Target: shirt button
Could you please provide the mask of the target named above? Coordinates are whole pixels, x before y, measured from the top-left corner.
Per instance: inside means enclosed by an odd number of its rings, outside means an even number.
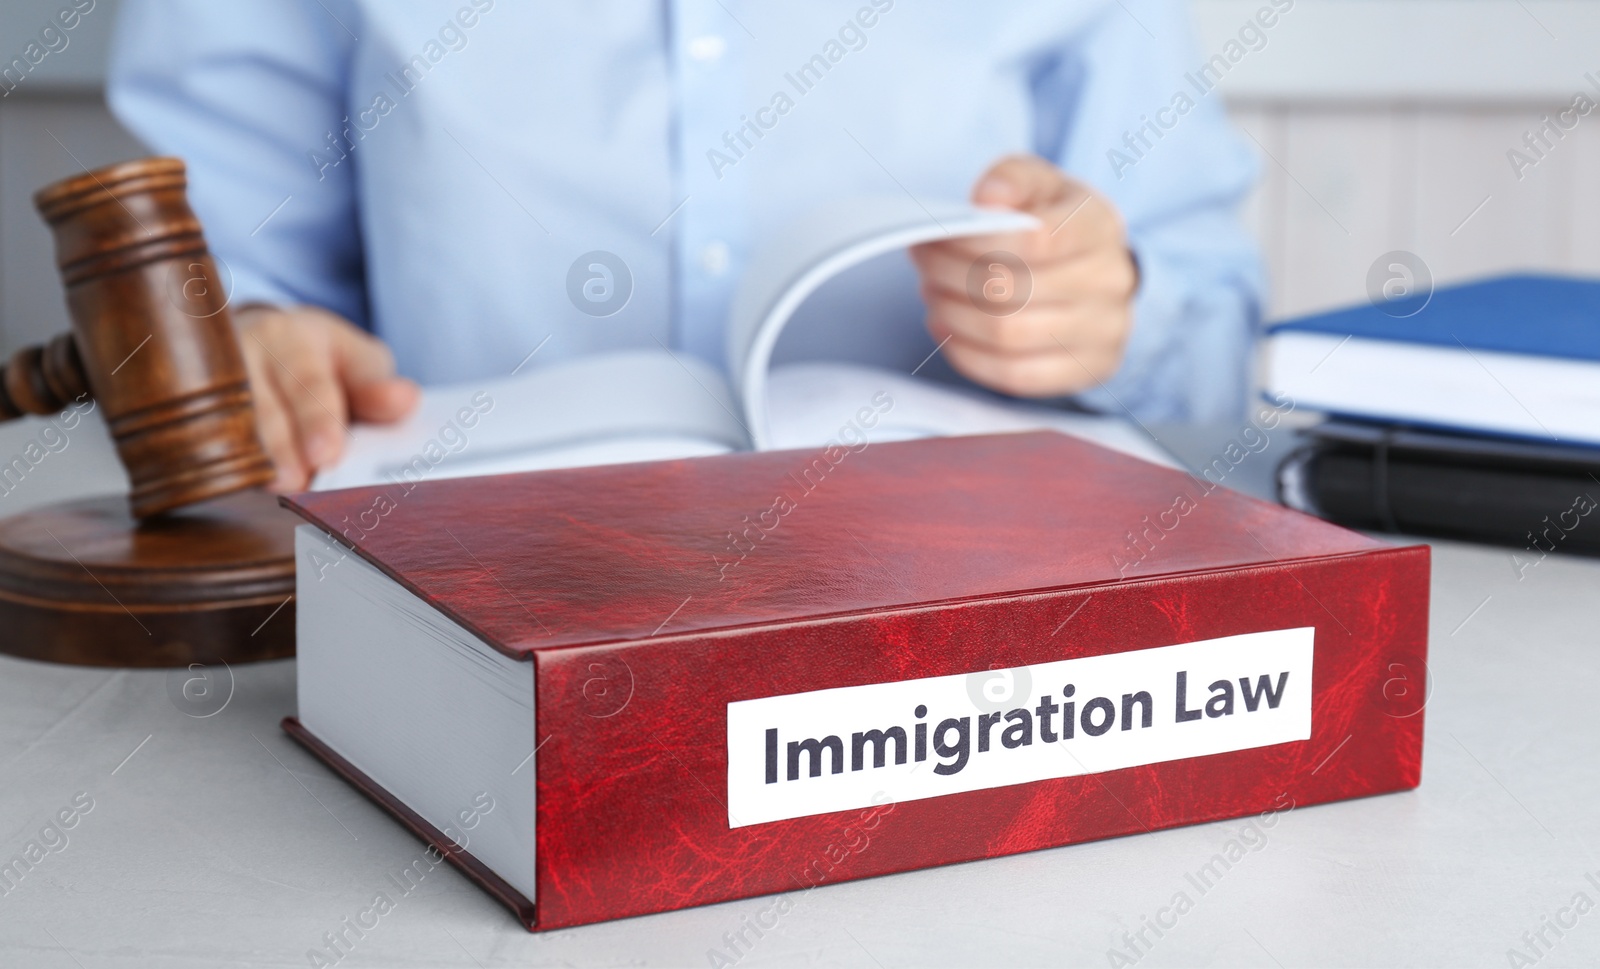
[[[703,63],[713,62],[719,60],[726,50],[726,40],[720,35],[705,35],[691,39],[688,45],[688,54],[692,60]]]
[[[723,275],[728,269],[731,259],[731,253],[727,244],[719,241],[707,244],[700,252],[700,259],[702,267],[708,274],[715,277]]]

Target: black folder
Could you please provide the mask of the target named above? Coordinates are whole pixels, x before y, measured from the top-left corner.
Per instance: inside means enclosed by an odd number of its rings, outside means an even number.
[[[1353,528],[1474,540],[1523,548],[1534,555],[1556,551],[1600,553],[1600,482],[1600,447],[1482,436],[1402,426],[1330,420],[1303,432],[1301,444],[1278,467],[1279,500],[1289,506]]]

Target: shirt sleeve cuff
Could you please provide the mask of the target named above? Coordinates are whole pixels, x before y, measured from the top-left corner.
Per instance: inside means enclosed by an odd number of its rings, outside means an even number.
[[[1135,240],[1131,246],[1141,274],[1132,309],[1133,323],[1121,365],[1112,377],[1077,395],[1075,400],[1086,408],[1139,420],[1196,422],[1235,420],[1243,414],[1249,378],[1249,349],[1259,311],[1256,284],[1221,266],[1195,266]]]

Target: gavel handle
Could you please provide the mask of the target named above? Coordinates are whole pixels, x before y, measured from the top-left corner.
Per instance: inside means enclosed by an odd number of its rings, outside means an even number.
[[[73,333],[66,331],[42,345],[35,345],[18,350],[0,370],[0,421],[8,421],[27,414],[50,415],[89,395],[89,387]]]

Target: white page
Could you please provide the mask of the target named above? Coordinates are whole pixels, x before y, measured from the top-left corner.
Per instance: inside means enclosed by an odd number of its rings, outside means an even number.
[[[593,356],[491,381],[426,388],[418,410],[400,425],[365,425],[354,427],[340,463],[316,476],[314,491],[402,480],[406,481],[708,455],[749,448],[749,437],[738,418],[726,380],[716,369],[691,356],[645,350]]]
[[[728,351],[733,387],[737,390],[754,444],[759,450],[771,447],[768,426],[766,380],[771,355],[785,324],[810,294],[841,271],[884,253],[935,240],[1030,230],[1040,225],[1033,216],[1009,210],[981,209],[965,203],[934,202],[926,205],[907,196],[850,198],[815,209],[797,224],[772,237],[754,254],[735,297],[728,322]]]
[[[890,406],[877,405],[877,425],[865,433],[871,442],[1044,429],[1059,431],[1163,466],[1181,468],[1180,464],[1131,421],[1111,416],[1079,414],[1031,403],[997,400],[980,391],[944,385],[877,368],[831,362],[789,364],[771,371],[768,386],[772,448],[809,448],[840,440],[840,431],[883,392]]]

